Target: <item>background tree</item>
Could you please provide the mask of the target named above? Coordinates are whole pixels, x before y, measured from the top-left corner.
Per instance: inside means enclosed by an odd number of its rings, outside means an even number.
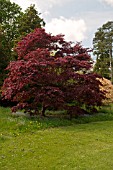
[[[46,25],[45,24],[45,23],[43,19],[39,17],[40,13],[37,13],[39,12],[35,9],[35,5],[31,5],[31,6],[27,8],[20,18],[19,21],[18,32],[19,30],[19,35],[24,36],[29,33],[31,32],[36,28],[40,28]]]
[[[4,45],[7,46],[7,56],[9,57],[9,61],[11,59],[11,55],[12,49],[14,46],[14,41],[17,37],[18,33],[18,28],[17,30],[18,25],[17,21],[21,13],[21,7],[14,3],[12,3],[8,0],[0,0],[0,27],[1,27],[3,32],[5,35]]]
[[[3,82],[6,77],[7,70],[6,72],[5,68],[7,67],[8,63],[7,51],[7,47],[5,43],[4,44],[5,40],[5,36],[4,33],[1,28],[0,26],[0,105],[2,105],[3,104],[1,96],[1,88],[3,84]]]
[[[2,29],[5,35],[5,39],[4,43],[6,47],[7,45],[7,55],[9,58],[9,60],[12,60],[13,49],[16,45],[17,43],[22,37],[31,32],[36,28],[40,28],[40,27],[44,26],[45,23],[44,23],[43,19],[39,17],[40,13],[35,9],[35,5],[32,5],[25,10],[25,12],[22,12],[22,10],[19,5],[18,5],[15,3],[11,3],[10,0],[0,0],[0,26]]]
[[[92,73],[86,73],[91,68],[92,64],[91,58],[88,53],[88,49],[83,48],[79,43],[75,44],[75,45],[70,42],[65,41],[62,35],[52,36],[51,34],[47,34],[44,29],[38,29],[33,32],[29,34],[18,43],[17,49],[18,56],[18,60],[10,63],[8,67],[9,73],[8,78],[5,79],[3,87],[3,94],[4,98],[12,101],[18,104],[12,108],[13,112],[19,109],[24,109],[31,114],[36,114],[41,106],[42,110],[42,116],[47,108],[61,109],[65,109],[72,113],[72,110],[79,111],[75,114],[84,113],[82,109],[83,105],[87,109],[91,109],[101,104],[104,97],[104,93],[100,91],[99,84],[101,83],[97,79],[98,76]],[[55,56],[51,55],[52,51],[56,51]],[[84,74],[80,73],[81,70]]]
[[[0,41],[1,39],[0,44],[0,88],[2,86],[4,78],[6,77],[6,73],[5,68],[6,68],[8,63],[7,50],[7,45],[6,47],[4,43],[5,41],[5,36],[1,28],[0,29]]]
[[[34,30],[36,28],[40,28],[45,26],[45,23],[43,19],[41,18],[40,17],[40,13],[37,13],[39,12],[35,9],[35,5],[31,5],[31,6],[27,8],[24,12],[25,13],[21,13],[20,18],[19,16],[17,23],[18,21],[18,29],[17,27],[18,33],[17,37],[15,41],[15,48],[17,44],[22,38],[23,37]],[[13,58],[16,59],[17,59],[17,52],[16,54],[14,50],[13,53]]]
[[[100,28],[99,28],[95,34],[95,36],[93,40],[94,52],[94,56],[95,54],[97,58],[96,59],[96,63],[94,69],[94,71],[98,73],[104,77],[110,79],[113,83],[113,56],[112,52],[113,38],[113,21],[109,21]]]

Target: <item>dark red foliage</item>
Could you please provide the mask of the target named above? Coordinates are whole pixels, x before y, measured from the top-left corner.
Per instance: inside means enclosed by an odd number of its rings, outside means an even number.
[[[68,113],[70,117],[70,119],[80,116],[87,115],[89,114],[87,111],[83,109],[78,106],[68,106],[67,111],[68,109]]]
[[[15,111],[18,109],[25,109],[25,111],[29,111],[35,114],[37,112],[38,108],[42,107],[43,113],[46,108],[63,109],[67,109],[70,103],[79,108],[84,105],[90,107],[98,105],[101,105],[102,100],[104,97],[103,91],[102,93],[99,88],[100,81],[96,80],[98,76],[92,73],[88,73],[92,66],[91,58],[89,54],[89,49],[85,49],[78,43],[75,45],[70,42],[66,42],[63,37],[63,35],[52,36],[51,34],[47,34],[44,29],[37,29],[32,33],[28,34],[22,41],[18,43],[16,50],[18,54],[18,60],[11,62],[7,68],[9,71],[8,78],[5,79],[4,84],[2,90],[2,94],[4,98],[18,103],[17,106],[13,107],[12,110]],[[54,55],[51,55],[53,51]]]

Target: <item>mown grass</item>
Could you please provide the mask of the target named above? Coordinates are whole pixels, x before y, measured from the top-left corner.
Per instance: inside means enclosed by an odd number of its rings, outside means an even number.
[[[75,119],[70,120],[62,118],[56,118],[52,117],[42,119],[42,118],[17,117],[10,115],[10,108],[0,108],[0,170],[47,170],[109,170],[113,170],[113,110],[106,107],[101,109],[98,115],[82,117]]]

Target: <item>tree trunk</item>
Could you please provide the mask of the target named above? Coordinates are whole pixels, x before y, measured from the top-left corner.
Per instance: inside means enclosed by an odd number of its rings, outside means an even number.
[[[47,116],[45,115],[46,107],[45,106],[42,106],[41,116],[43,117]]]

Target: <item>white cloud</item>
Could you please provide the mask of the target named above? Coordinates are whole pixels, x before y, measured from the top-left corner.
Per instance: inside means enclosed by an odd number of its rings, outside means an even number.
[[[40,9],[40,8],[37,3],[37,0],[24,0],[26,1],[20,0],[10,0],[10,1],[15,3],[19,5],[19,7],[20,5],[23,10],[24,10],[30,6],[31,4],[35,4],[36,7],[39,11]]]
[[[47,10],[53,7],[53,6],[60,5],[60,6],[64,4],[65,3],[70,2],[75,0],[37,0],[39,1],[35,0],[24,0],[26,1],[20,0],[11,0],[11,2],[14,2],[21,6],[23,10],[24,10],[32,4],[36,4],[35,5],[38,10],[42,9],[41,10],[41,11],[45,12],[43,11],[49,11]]]
[[[68,2],[75,1],[73,0],[38,0],[38,3],[37,0],[34,0],[39,6],[42,10],[45,9],[47,10],[48,9],[53,7],[54,6],[58,5],[62,6],[62,5],[67,3]]]
[[[101,0],[104,2],[108,4],[109,5],[113,6],[113,0]]]
[[[86,37],[85,38],[86,29],[87,31],[86,25],[83,19],[78,20],[72,19],[67,19],[63,17],[59,17],[61,18],[54,18],[50,21],[52,22],[46,23],[46,27],[45,27],[47,32],[53,33],[53,35],[62,34],[66,35],[65,36],[65,39],[69,41],[75,41],[73,42],[79,41],[77,42],[83,41]]]

